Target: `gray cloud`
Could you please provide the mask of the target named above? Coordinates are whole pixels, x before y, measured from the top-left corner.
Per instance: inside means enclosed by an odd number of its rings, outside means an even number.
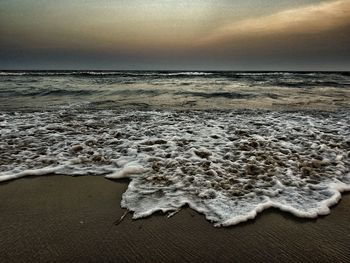
[[[18,15],[19,7],[15,16],[5,15],[0,20],[3,25],[0,29],[0,68],[65,68],[140,69],[223,69],[242,70],[246,69],[297,70],[350,70],[350,0],[338,0],[336,1],[324,1],[298,7],[294,6],[283,10],[270,12],[265,14],[237,20],[237,17],[221,19],[220,12],[210,12],[206,9],[206,17],[201,16],[199,21],[207,21],[205,27],[191,24],[197,17],[186,16],[186,23],[181,24],[181,18],[177,23],[172,12],[172,21],[166,21],[167,16],[161,15],[161,24],[157,25],[157,19],[150,17],[147,24],[128,24],[126,18],[122,21],[117,17],[113,20],[113,12],[100,13],[101,9],[83,10],[83,14],[97,14],[89,20],[84,16],[73,17],[74,11],[66,11],[61,7],[55,17],[46,14],[36,19],[32,13],[28,13],[23,19]],[[223,6],[231,6],[225,1],[221,1]],[[138,14],[142,12],[135,6],[132,10],[137,10]],[[153,10],[147,10],[153,14],[158,13]],[[187,14],[197,14],[194,10]],[[145,18],[138,16],[139,21]]]

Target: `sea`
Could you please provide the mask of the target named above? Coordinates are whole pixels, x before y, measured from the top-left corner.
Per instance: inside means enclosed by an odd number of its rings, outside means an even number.
[[[77,176],[102,176],[110,180],[118,180],[126,178],[130,181],[120,205],[132,213],[134,219],[146,217],[160,211],[171,217],[182,209],[186,205],[202,214],[217,227],[234,225],[255,218],[257,214],[267,208],[274,207],[300,217],[313,218],[330,213],[330,208],[340,200],[342,191],[350,191],[350,72],[254,72],[210,71],[0,71],[0,183],[28,176],[60,175]]]

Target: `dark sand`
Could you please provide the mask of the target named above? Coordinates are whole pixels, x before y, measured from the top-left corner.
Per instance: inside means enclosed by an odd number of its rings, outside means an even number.
[[[342,200],[332,211],[330,215],[314,220],[299,219],[274,209],[266,210],[254,220],[229,228],[215,228],[200,215],[189,209],[184,209],[169,220],[165,215],[158,214],[146,219],[132,221],[130,213],[119,225],[112,224],[125,213],[120,207],[121,196],[127,187],[127,182],[112,182],[100,177],[83,177],[49,176],[47,177],[26,178],[11,182],[0,184],[0,262],[209,262],[350,262],[350,194],[345,195]]]

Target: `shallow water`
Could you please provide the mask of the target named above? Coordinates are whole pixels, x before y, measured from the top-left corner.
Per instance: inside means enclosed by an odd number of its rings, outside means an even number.
[[[95,77],[91,73],[63,75],[38,73],[27,75],[7,75],[1,83],[2,102],[0,116],[0,182],[32,175],[59,174],[66,175],[101,175],[111,179],[132,178],[128,188],[123,195],[122,206],[133,212],[135,218],[146,217],[159,210],[173,214],[186,204],[204,215],[217,226],[229,226],[255,217],[257,213],[269,207],[275,207],[292,213],[297,216],[310,218],[329,213],[329,207],[340,200],[340,192],[350,190],[350,120],[347,82],[349,77],[345,74],[331,74],[327,81],[333,78],[340,78],[336,85],[323,84],[322,90],[338,90],[328,98],[328,103],[312,104],[313,111],[300,108],[291,110],[286,106],[281,109],[266,110],[265,89],[271,89],[277,74],[279,82],[297,82],[304,77],[304,83],[292,88],[282,85],[275,87],[277,95],[273,100],[279,101],[294,89],[300,89],[302,93],[293,95],[311,101],[314,96],[299,95],[309,89],[309,93],[317,93],[318,85],[307,88],[308,78],[318,80],[320,72],[312,75],[285,73],[268,74],[252,73],[239,73],[244,80],[237,80],[237,76],[232,80],[223,73],[218,77],[215,73],[160,73],[136,74],[140,85],[146,85],[149,77],[153,86],[156,80],[163,84],[142,96],[127,85],[122,96],[128,97],[127,102],[105,94],[117,92],[121,97],[119,88],[105,86],[111,76],[118,79],[115,73]],[[184,98],[197,101],[194,105],[183,104],[171,91],[163,90],[174,77],[177,82],[185,80],[192,83],[203,82],[198,89],[191,84],[175,91],[187,94]],[[233,90],[232,85],[248,82],[247,77],[253,84],[256,95],[248,97],[248,87]],[[230,101],[244,101],[256,106],[250,110],[233,108]],[[224,91],[219,91],[211,85],[224,77],[231,87]],[[203,106],[202,99],[212,106],[199,110],[194,110],[196,104]],[[329,104],[339,93],[343,99],[341,104]],[[159,96],[170,96],[160,108]],[[36,88],[28,88],[28,79],[32,79]],[[252,100],[263,102],[265,107],[258,107]],[[137,104],[136,99],[145,104],[148,98],[148,111],[144,104]],[[73,85],[70,90],[61,83]],[[152,96],[158,88],[161,95]],[[12,89],[6,86],[13,81]],[[324,92],[317,97],[326,97]],[[128,78],[134,78],[129,72]],[[321,78],[326,83],[326,76]],[[95,86],[91,82],[100,83]]]

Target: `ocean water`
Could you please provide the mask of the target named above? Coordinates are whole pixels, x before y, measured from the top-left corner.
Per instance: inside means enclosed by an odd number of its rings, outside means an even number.
[[[342,191],[350,191],[350,74],[345,72],[226,72],[74,71],[1,71],[0,79],[0,181],[6,181],[26,176],[53,174],[68,175],[90,175],[103,176],[110,179],[130,178],[130,183],[122,198],[121,206],[131,211],[135,219],[148,216],[158,211],[173,215],[186,205],[201,213],[216,226],[229,226],[254,218],[257,213],[269,207],[275,207],[301,217],[312,218],[330,213],[330,207],[338,202]]]

